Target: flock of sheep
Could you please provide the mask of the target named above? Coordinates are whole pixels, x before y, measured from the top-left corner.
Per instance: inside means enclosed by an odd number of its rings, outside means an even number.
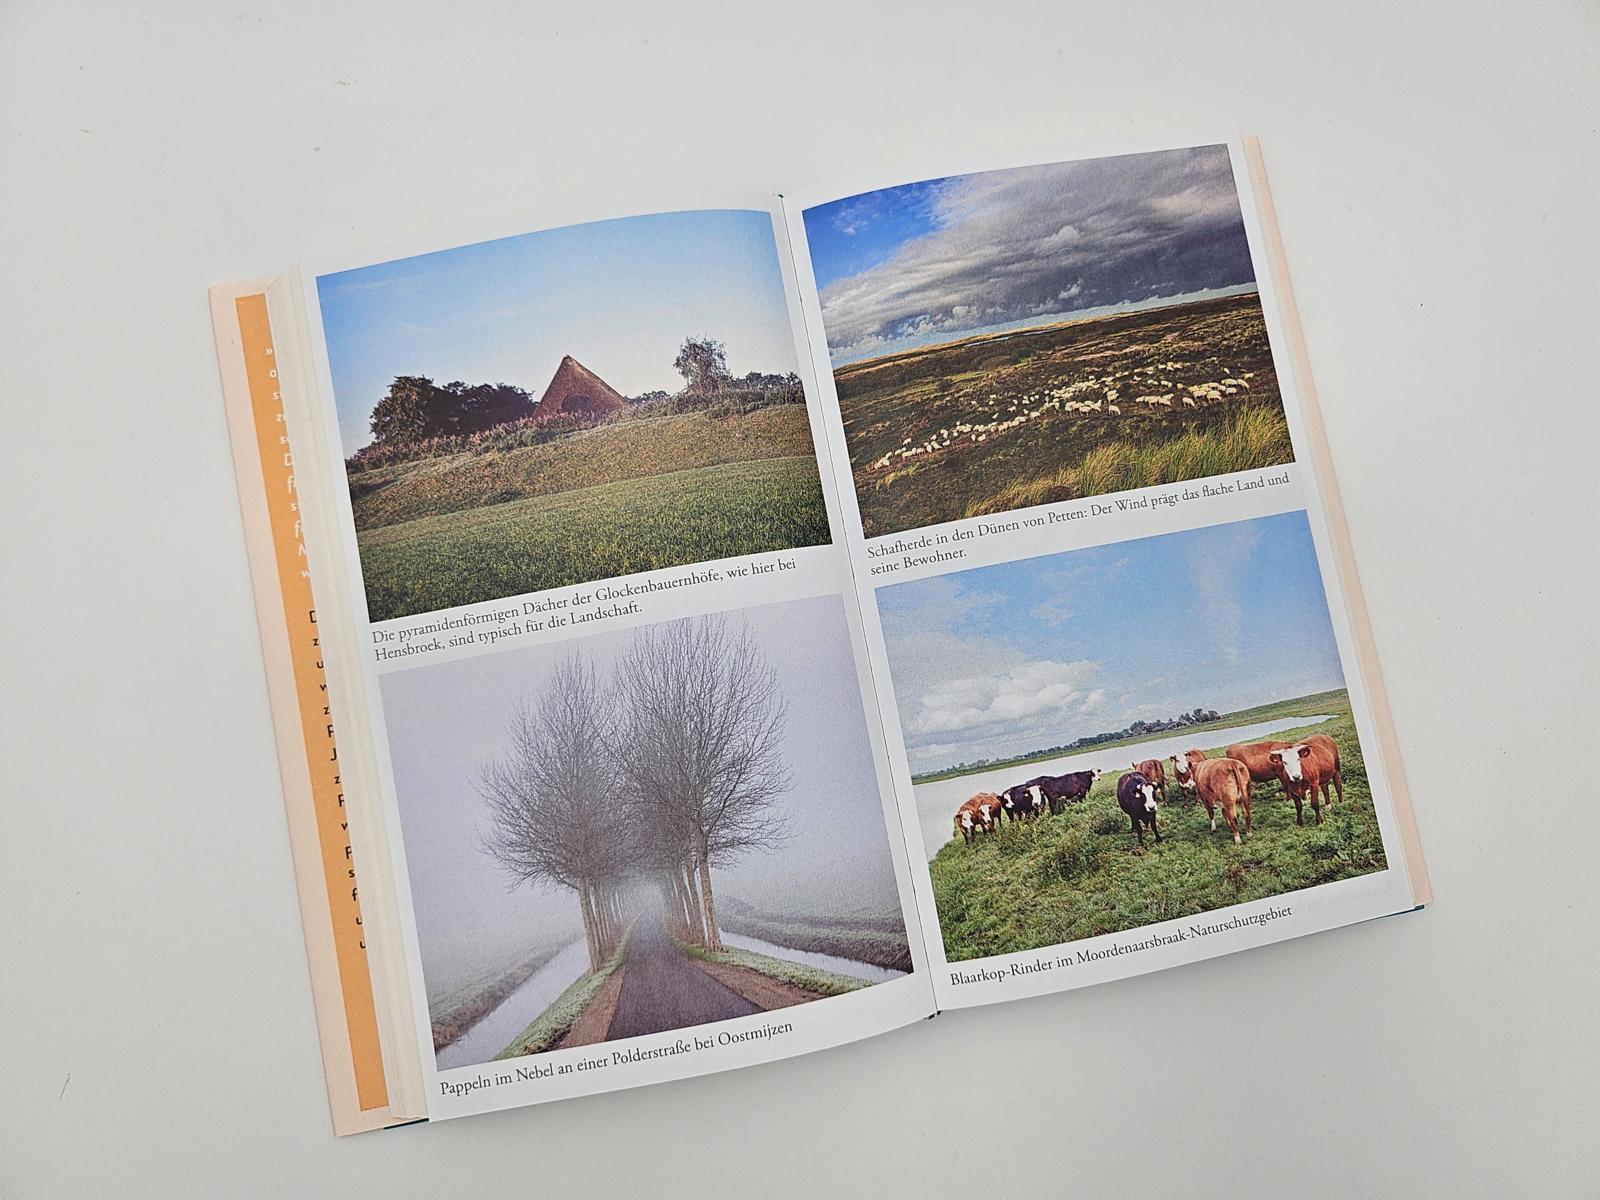
[[[919,442],[907,435],[901,446],[882,455],[870,465],[877,470],[962,443],[977,444],[1002,435],[1052,411],[1081,414],[1098,413],[1119,417],[1124,413],[1118,402],[1127,393],[1140,392],[1124,403],[1143,406],[1149,411],[1175,408],[1175,404],[1190,408],[1218,402],[1249,388],[1254,372],[1221,367],[1221,378],[1190,384],[1176,383],[1169,375],[1183,369],[1186,364],[1167,362],[1085,379],[1068,385],[1034,391],[1008,400],[994,392],[979,401],[979,420],[957,422],[940,428]]]

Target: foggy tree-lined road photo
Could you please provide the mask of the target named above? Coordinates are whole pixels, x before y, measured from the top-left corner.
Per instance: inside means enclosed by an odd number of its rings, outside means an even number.
[[[385,679],[385,697],[437,1065],[444,1069],[726,1020],[855,991],[905,974],[912,965],[843,603],[835,595],[651,625],[566,643],[467,659]]]

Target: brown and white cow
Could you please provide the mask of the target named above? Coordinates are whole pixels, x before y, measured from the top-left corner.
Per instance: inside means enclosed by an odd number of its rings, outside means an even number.
[[[1336,789],[1339,802],[1343,802],[1341,768],[1337,744],[1328,735],[1313,735],[1303,741],[1272,751],[1269,757],[1288,796],[1294,800],[1298,825],[1303,825],[1303,802],[1309,797],[1313,810],[1315,824],[1323,823],[1322,806],[1333,806],[1333,793],[1329,785]]]
[[[1228,757],[1207,759],[1202,751],[1191,749],[1185,755],[1198,795],[1210,818],[1212,831],[1216,831],[1216,810],[1220,807],[1236,844],[1243,844],[1238,819],[1241,808],[1245,837],[1251,832],[1250,798],[1251,775],[1248,768],[1242,761]]]
[[[1265,783],[1279,780],[1278,768],[1270,761],[1270,754],[1289,746],[1289,742],[1278,740],[1265,740],[1260,742],[1232,744],[1223,751],[1225,757],[1244,763],[1249,773],[1251,781],[1255,783]]]
[[[954,832],[970,844],[979,832],[988,833],[994,831],[998,824],[1001,808],[999,797],[993,793],[979,793],[965,801],[954,817]]]
[[[1185,760],[1181,760],[1176,756],[1169,756],[1168,762],[1171,766],[1171,776],[1179,786],[1185,809],[1195,799],[1196,790],[1193,775],[1189,769]]]
[[[1165,768],[1159,759],[1151,759],[1131,764],[1132,770],[1145,776],[1153,785],[1162,804],[1167,801]]]

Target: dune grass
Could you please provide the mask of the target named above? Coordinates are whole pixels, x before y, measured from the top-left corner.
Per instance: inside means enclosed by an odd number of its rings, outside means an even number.
[[[1221,424],[1205,430],[1192,426],[1170,439],[1145,443],[1122,440],[1107,442],[1090,449],[1078,464],[1063,466],[1043,477],[1015,481],[997,492],[970,502],[964,515],[970,517],[1044,504],[1256,469],[1289,461],[1293,457],[1286,418],[1279,406],[1248,404],[1237,407]]]
[[[1381,870],[1386,866],[1381,836],[1348,701],[1321,710],[1337,716],[1313,729],[1333,736],[1341,751],[1346,802],[1327,813],[1324,825],[1296,825],[1294,807],[1277,783],[1252,786],[1253,834],[1237,847],[1221,821],[1214,834],[1199,803],[1184,809],[1175,788],[1158,816],[1164,841],[1140,847],[1115,799],[1116,774],[1103,775],[1085,801],[1030,824],[1009,824],[969,846],[958,841],[946,845],[929,864],[947,958],[956,961],[1064,943],[1135,928]],[[1209,756],[1217,756],[1228,741],[1220,729],[1205,726]],[[1275,736],[1290,739],[1301,731],[1289,730]]]

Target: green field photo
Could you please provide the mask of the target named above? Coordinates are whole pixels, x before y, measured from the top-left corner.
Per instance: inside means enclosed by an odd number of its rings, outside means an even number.
[[[674,566],[829,543],[831,535],[769,218],[766,213],[717,211],[634,218],[550,231],[319,277],[318,288],[369,618],[377,621]]]

